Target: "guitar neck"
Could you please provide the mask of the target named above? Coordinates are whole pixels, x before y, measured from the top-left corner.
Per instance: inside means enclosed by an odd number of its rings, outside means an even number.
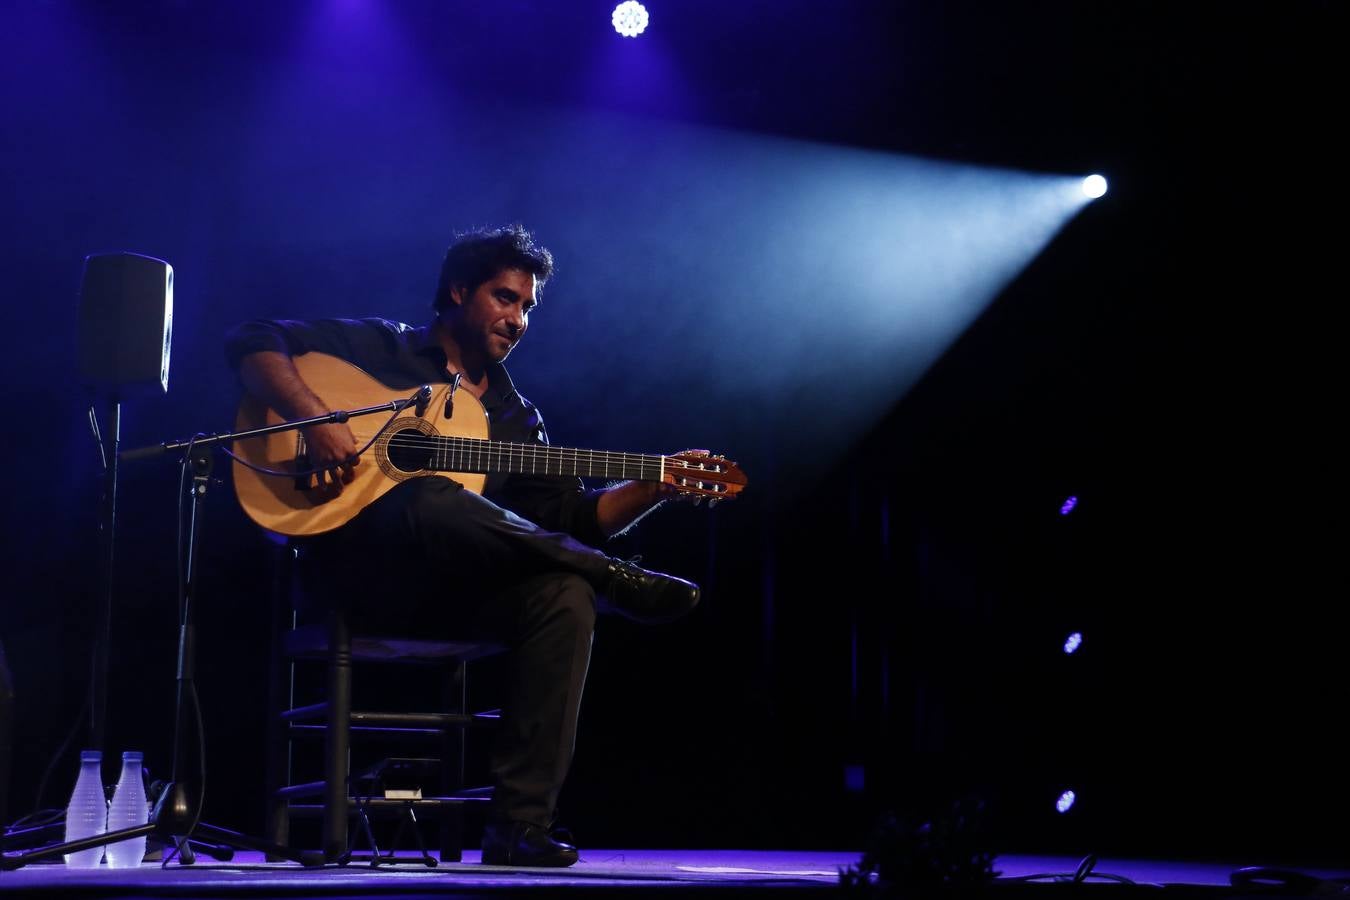
[[[431,455],[427,468],[442,471],[584,477],[589,478],[660,481],[664,476],[666,457],[632,453],[563,448],[531,443],[516,443],[445,436],[427,439],[427,448]]]

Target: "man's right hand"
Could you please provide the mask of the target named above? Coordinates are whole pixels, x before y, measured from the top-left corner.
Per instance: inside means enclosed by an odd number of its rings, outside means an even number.
[[[292,420],[326,415],[331,409],[301,378],[290,356],[283,352],[266,350],[248,354],[240,360],[239,373],[245,389],[256,398],[260,399],[284,418]],[[319,470],[311,485],[312,489],[334,496],[341,493],[343,484],[351,483],[355,476],[358,446],[351,429],[346,423],[323,423],[305,428],[306,452],[311,468]]]
[[[320,470],[314,477],[313,487],[318,490],[336,495],[341,493],[343,485],[351,483],[355,476],[354,470],[360,461],[356,454],[359,449],[354,434],[346,423],[325,423],[304,428],[308,458],[312,468]]]

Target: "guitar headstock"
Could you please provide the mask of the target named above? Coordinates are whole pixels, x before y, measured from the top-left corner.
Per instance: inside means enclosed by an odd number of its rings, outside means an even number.
[[[735,497],[748,483],[747,477],[735,463],[721,456],[681,453],[665,457],[666,462],[663,482],[672,485],[679,492],[693,494],[696,498],[707,497],[713,502]]]

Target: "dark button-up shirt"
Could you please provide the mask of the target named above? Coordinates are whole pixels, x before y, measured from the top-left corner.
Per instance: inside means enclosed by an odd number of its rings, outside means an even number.
[[[423,384],[452,381],[444,351],[428,326],[418,328],[380,318],[355,319],[328,319],[308,321],[282,320],[256,320],[239,325],[226,338],[226,357],[236,371],[243,356],[260,351],[275,351],[295,356],[310,352],[323,352],[351,362],[387,386],[410,392]],[[549,530],[563,531],[594,547],[607,539],[597,522],[596,507],[600,491],[586,491],[580,479],[496,474],[488,475],[483,496]],[[543,421],[538,409],[518,392],[504,366],[493,363],[488,370],[489,385],[481,400],[489,418],[489,438],[498,441],[549,444]]]

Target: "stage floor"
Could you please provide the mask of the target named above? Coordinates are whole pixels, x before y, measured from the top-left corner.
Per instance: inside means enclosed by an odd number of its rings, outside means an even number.
[[[839,869],[858,862],[861,853],[835,852],[699,850],[587,850],[575,867],[559,870],[486,867],[477,863],[478,851],[466,851],[464,862],[428,868],[411,859],[394,866],[371,867],[363,863],[309,870],[290,863],[265,863],[259,854],[239,853],[229,864],[203,860],[190,867],[146,863],[138,870],[76,870],[45,862],[0,874],[0,895],[108,897],[163,896],[197,897],[394,896],[519,896],[527,892],[602,893],[612,898],[651,891],[668,898],[685,892],[755,894],[808,891],[838,891]],[[1128,885],[1095,876],[1119,876],[1155,894],[1160,885],[1174,889],[1170,893],[1203,893],[1210,897],[1251,893],[1231,886],[1230,876],[1236,869],[1257,863],[1195,863],[1101,858],[1094,869],[1094,877],[1077,887],[1085,891],[1095,884],[1112,885],[1116,899]],[[1069,885],[1024,881],[1032,875],[1072,874],[1081,860],[1062,856],[1003,856],[995,864],[1001,876],[987,890],[1009,894],[1046,893]],[[1347,878],[1350,871],[1299,869],[1301,873],[1324,879]],[[1291,896],[1301,892],[1277,890],[1264,895]]]

